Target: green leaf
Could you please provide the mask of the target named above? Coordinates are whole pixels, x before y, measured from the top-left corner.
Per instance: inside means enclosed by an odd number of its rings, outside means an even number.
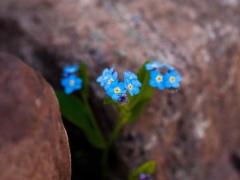
[[[110,97],[106,96],[104,99],[104,104],[107,105],[114,105],[116,102],[113,101]]]
[[[130,97],[129,99],[128,108],[131,113],[131,115],[129,119],[130,124],[131,123],[136,121],[143,109],[146,105],[151,99],[153,95],[153,90],[149,85],[150,76],[148,71],[145,70],[145,65],[149,62],[146,62],[140,69],[138,73],[137,74],[139,79],[142,84],[142,85],[140,93],[136,96]]]
[[[128,178],[128,180],[137,180],[139,179],[139,175],[142,173],[148,174],[151,175],[155,173],[156,171],[156,162],[154,161],[148,161],[131,172]]]
[[[80,77],[83,81],[83,89],[80,91],[83,93],[80,93],[84,96],[82,97],[87,100],[89,96],[89,78],[87,66],[85,64],[81,64],[79,68],[79,75]]]
[[[84,103],[79,100],[76,96],[72,95],[67,95],[62,91],[57,91],[56,94],[58,98],[62,114],[66,119],[78,127],[83,131],[87,138],[90,143],[94,146],[98,148],[105,149],[106,145],[104,138],[98,126],[94,117],[87,104]]]
[[[116,109],[116,110],[120,112],[122,108],[122,105],[117,102],[113,100],[109,97],[108,96],[104,98],[104,105],[110,105]]]

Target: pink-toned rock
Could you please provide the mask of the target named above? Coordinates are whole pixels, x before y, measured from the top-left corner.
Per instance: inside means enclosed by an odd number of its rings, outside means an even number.
[[[182,89],[177,94],[156,93],[154,99],[146,109],[138,123],[126,129],[125,134],[116,149],[119,158],[123,161],[113,164],[124,165],[125,169],[114,176],[126,175],[127,171],[150,159],[156,160],[158,165],[157,180],[181,180],[185,179],[194,180],[238,180],[240,172],[240,123],[239,119],[240,99],[240,35],[240,4],[238,0],[157,0],[80,0],[0,0],[0,49],[17,55],[36,68],[53,83],[57,83],[56,73],[63,64],[84,61],[89,65],[93,79],[105,67],[114,64],[117,69],[127,69],[135,70],[148,58],[160,58],[165,62],[175,65],[182,73],[184,77]],[[100,101],[94,105],[103,117],[100,121],[107,124],[107,117],[100,108]],[[117,171],[122,168],[116,167]]]
[[[63,126],[56,98],[52,89],[41,76],[26,65],[20,60],[10,55],[0,53],[0,115],[1,119],[0,128],[0,180],[70,180],[71,171],[70,168],[70,158],[67,135]]]

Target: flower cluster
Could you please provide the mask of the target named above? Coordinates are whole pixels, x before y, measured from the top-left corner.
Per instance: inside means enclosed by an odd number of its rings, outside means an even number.
[[[145,65],[146,70],[150,72],[150,78],[149,85],[160,90],[169,89],[177,89],[180,87],[182,79],[181,75],[179,74],[175,68],[169,65],[163,64],[158,63],[160,62],[154,61],[149,63]]]
[[[77,76],[77,73],[79,69],[79,66],[77,65],[72,65],[70,66],[66,66],[63,70],[63,78],[61,80],[61,84],[64,88],[64,90],[66,94],[70,94],[77,90],[80,90],[82,87],[82,79]]]
[[[101,85],[99,86],[103,87],[107,95],[110,97],[115,101],[121,102],[125,102],[127,98],[127,95],[133,96],[137,95],[140,91],[141,85],[140,80],[139,82],[137,75],[129,71],[124,72],[124,80],[122,81],[123,82],[119,81],[118,74],[113,68],[106,68],[102,73],[97,79],[97,82]]]

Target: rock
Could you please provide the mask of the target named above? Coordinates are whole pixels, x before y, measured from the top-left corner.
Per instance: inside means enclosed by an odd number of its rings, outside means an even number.
[[[63,126],[56,98],[52,89],[41,76],[17,58],[8,54],[0,53],[0,115],[1,119],[0,132],[0,180],[70,180],[71,171],[70,166],[70,158],[67,135]]]
[[[125,68],[135,70],[148,58],[161,58],[163,62],[175,65],[184,75],[183,88],[177,94],[160,93],[156,92],[155,97],[142,116],[139,123],[127,128],[122,139],[118,142],[117,154],[122,163],[126,169],[131,169],[150,159],[157,160],[158,166],[157,180],[168,179],[212,180],[239,179],[240,149],[239,119],[240,99],[240,85],[239,81],[240,73],[240,24],[239,20],[240,8],[240,1],[212,0],[203,0],[199,1],[185,0],[160,1],[150,0],[129,1],[97,0],[86,1],[64,0],[1,0],[0,5],[0,49],[9,52],[18,56],[38,70],[56,87],[59,80],[60,68],[65,64],[73,62],[84,62],[88,64],[93,79],[106,66],[114,65],[121,70]],[[110,112],[99,110],[101,102],[98,98],[98,102],[93,105],[98,112]],[[97,113],[104,116],[98,120],[106,123],[107,114]],[[123,175],[115,173],[117,177]],[[116,172],[121,168],[116,167]],[[92,83],[94,89],[96,84]]]

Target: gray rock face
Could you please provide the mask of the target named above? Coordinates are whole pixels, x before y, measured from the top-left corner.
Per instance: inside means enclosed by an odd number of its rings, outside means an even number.
[[[142,64],[146,58],[163,58],[164,62],[173,64],[182,72],[184,79],[182,88],[177,94],[157,93],[138,123],[126,129],[123,139],[119,142],[117,150],[120,158],[129,169],[133,168],[146,160],[153,159],[158,162],[157,180],[181,180],[185,179],[196,180],[224,180],[228,179],[239,180],[240,148],[240,123],[239,119],[240,99],[240,35],[240,4],[239,0],[148,0],[78,0],[0,0],[0,49],[18,56],[38,70],[53,84],[57,84],[59,80],[58,73],[60,67],[67,63],[85,61],[91,70],[92,79],[105,67],[113,64],[119,69],[127,68],[134,70]]]
[[[0,53],[0,115],[1,119],[0,132],[0,180],[70,180],[71,173],[69,149],[67,136],[61,120],[58,104],[53,91],[46,81],[41,76],[15,57],[6,54]]]

